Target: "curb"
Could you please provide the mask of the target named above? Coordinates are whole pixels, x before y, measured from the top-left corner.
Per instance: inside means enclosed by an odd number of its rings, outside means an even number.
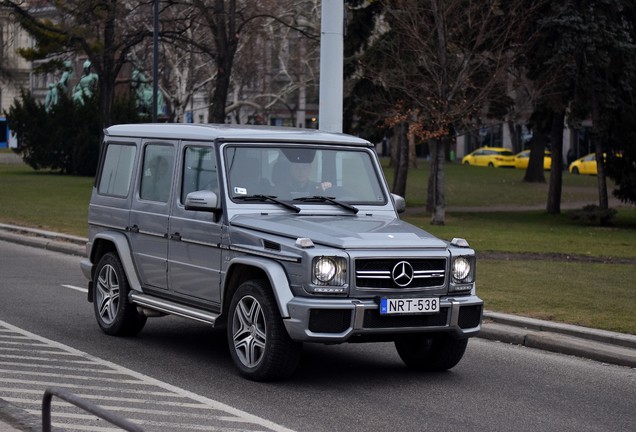
[[[569,324],[547,321],[507,314],[500,313],[489,311],[484,311],[484,318],[496,323],[514,327],[519,327],[536,332],[549,332],[579,338],[584,338],[591,341],[623,347],[636,350],[636,335],[626,334],[584,327]]]
[[[0,240],[4,240],[25,245],[68,254],[80,256],[85,256],[87,239],[80,237],[56,233],[48,231],[17,226],[5,224],[0,224]]]
[[[590,359],[606,363],[636,368],[636,335],[626,334],[560,323],[489,311],[484,311],[482,327],[478,335],[479,338],[513,344]],[[72,236],[41,230],[5,224],[0,224],[0,239],[21,244],[78,256],[85,256],[86,238]]]
[[[481,330],[477,337],[484,339],[533,348],[551,352],[579,357],[615,365],[636,368],[636,349],[615,344],[616,341],[621,341],[627,335],[616,333],[614,337],[608,336],[605,342],[599,342],[593,339],[595,330],[581,327],[577,337],[558,332],[543,330],[534,330],[529,328],[509,325],[489,321],[486,311]],[[521,324],[521,319],[514,317],[519,325]]]

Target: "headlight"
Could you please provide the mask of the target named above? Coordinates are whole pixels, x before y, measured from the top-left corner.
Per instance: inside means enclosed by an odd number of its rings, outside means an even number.
[[[315,276],[318,281],[323,283],[327,283],[332,280],[336,273],[336,265],[332,258],[326,257],[320,257],[315,261],[314,266],[313,272]]]
[[[465,257],[456,257],[453,262],[451,271],[452,277],[452,281],[455,283],[463,283],[472,282],[473,277],[472,266],[471,260]]]
[[[318,286],[323,287],[327,286],[334,287],[344,287],[346,284],[346,261],[344,257],[330,256],[322,256],[318,257],[315,257],[312,262],[312,278],[311,283]],[[328,290],[316,289],[317,292],[334,292],[334,290]]]

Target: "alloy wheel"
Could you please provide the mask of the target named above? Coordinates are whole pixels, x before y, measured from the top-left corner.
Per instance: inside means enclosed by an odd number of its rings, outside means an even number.
[[[120,288],[117,273],[112,265],[105,265],[102,268],[98,276],[96,288],[96,301],[98,305],[98,312],[101,319],[105,324],[110,325],[115,320],[119,308],[120,292]]]
[[[262,359],[265,353],[266,343],[267,338],[266,333],[266,325],[265,316],[261,305],[256,298],[249,296],[244,296],[238,303],[234,311],[232,326],[233,343],[235,352],[242,364],[249,368],[257,366]]]

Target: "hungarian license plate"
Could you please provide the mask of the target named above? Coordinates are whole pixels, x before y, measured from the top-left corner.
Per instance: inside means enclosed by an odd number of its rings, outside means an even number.
[[[428,297],[424,298],[380,298],[380,315],[399,314],[412,314],[435,313],[440,311],[440,303],[439,298],[433,297]]]

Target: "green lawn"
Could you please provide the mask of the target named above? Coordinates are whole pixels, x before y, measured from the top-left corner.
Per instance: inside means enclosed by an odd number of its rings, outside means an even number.
[[[67,176],[51,173],[47,171],[35,171],[23,165],[0,164],[0,222],[5,223],[33,227],[81,236],[87,236],[87,215],[93,178]]]
[[[444,226],[429,225],[430,217],[420,208],[424,206],[429,164],[419,160],[419,167],[409,171],[407,197],[408,209],[404,219],[444,239],[465,237],[478,254],[478,292],[486,301],[486,309],[636,334],[636,282],[636,207],[619,207],[614,227],[586,226],[572,220],[569,210],[560,215],[548,215],[542,211],[547,195],[547,184],[524,184],[522,170],[477,168],[450,164],[446,165],[446,199],[449,208]],[[93,178],[63,176],[44,171],[36,172],[23,165],[0,164],[0,222],[33,227],[82,236],[87,236],[87,211]],[[564,174],[564,188],[562,204],[597,202],[596,177]],[[492,252],[511,253],[551,254],[545,260],[511,259],[488,259]],[[554,254],[602,258],[604,263],[558,260]],[[495,206],[517,206],[537,205],[539,210],[519,212],[513,211],[492,211]],[[478,207],[468,212],[452,212],[452,207]],[[390,168],[385,167],[390,185],[394,177]]]

